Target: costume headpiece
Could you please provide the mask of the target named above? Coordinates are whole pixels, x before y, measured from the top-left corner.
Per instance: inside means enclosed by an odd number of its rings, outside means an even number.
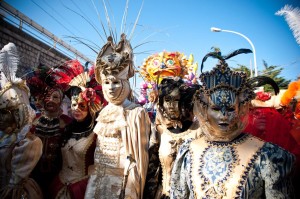
[[[106,103],[103,97],[101,85],[98,84],[95,79],[94,68],[92,67],[89,72],[84,72],[83,67],[78,60],[71,60],[54,69],[50,72],[51,76],[56,84],[63,88],[69,96],[70,98],[75,97],[79,100],[83,100],[87,102],[91,116],[94,117],[97,111],[98,112]]]
[[[25,81],[21,79],[16,77],[16,73],[19,61],[19,57],[18,52],[16,47],[13,43],[9,43],[3,47],[0,53],[0,62],[1,80],[0,103],[0,109],[13,110],[17,110],[18,114],[14,116],[16,120],[19,129],[25,125],[31,122],[35,114],[33,110],[29,104],[29,99],[30,93]]]
[[[133,51],[130,42],[126,39],[126,35],[122,33],[121,38],[121,39],[118,44],[115,44],[111,36],[110,35],[107,39],[107,43],[103,46],[101,50],[98,54],[96,61],[95,73],[96,75],[96,79],[101,85],[101,75],[107,76],[108,75],[112,75],[118,77],[119,79],[126,80],[134,76],[133,55]]]
[[[219,59],[219,64],[209,72],[202,73],[200,76],[200,80],[203,84],[200,90],[200,95],[209,96],[213,103],[219,105],[222,109],[223,114],[227,107],[236,102],[240,104],[244,104],[255,98],[254,88],[267,84],[271,84],[275,91],[276,95],[279,91],[278,85],[271,78],[264,76],[259,76],[251,78],[246,77],[248,76],[244,72],[232,71],[228,66],[226,60],[239,54],[244,53],[249,53],[253,51],[246,49],[239,49],[226,56],[222,56],[219,52],[213,52],[209,53],[203,58],[201,66],[201,73],[203,68],[203,64],[209,56],[211,57]],[[206,99],[200,97],[200,101],[204,106],[208,103]]]
[[[164,52],[157,53],[150,56],[146,59],[145,58],[143,65],[139,68],[141,68],[140,73],[145,79],[145,81],[160,84],[161,80],[167,77],[176,77],[185,78],[185,75],[187,75],[189,71],[189,69],[193,67],[193,58],[192,54],[187,60],[186,57],[183,53],[179,52],[170,52],[162,51]]]

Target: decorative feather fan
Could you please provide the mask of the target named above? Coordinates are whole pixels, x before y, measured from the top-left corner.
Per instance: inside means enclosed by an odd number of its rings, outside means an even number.
[[[52,86],[60,86],[60,88],[64,91],[68,90],[70,86],[69,84],[72,80],[74,78],[78,75],[84,72],[84,69],[80,62],[77,60],[71,60],[66,62],[62,65],[53,69],[49,72],[50,81],[52,81],[55,85]]]
[[[285,5],[282,9],[276,12],[275,14],[280,16],[284,16],[284,17],[287,22],[289,26],[292,31],[297,43],[300,45],[300,9],[298,8],[293,8],[293,7],[289,5]]]
[[[0,65],[1,77],[0,82],[1,80],[1,86],[3,87],[7,82],[11,82],[12,83],[20,80],[22,79],[16,78],[16,73],[19,61],[19,58],[16,46],[12,43],[9,43],[3,47],[0,52]]]

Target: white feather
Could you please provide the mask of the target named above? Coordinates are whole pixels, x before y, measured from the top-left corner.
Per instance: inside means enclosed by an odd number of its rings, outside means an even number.
[[[293,8],[293,7],[289,5],[285,5],[282,9],[276,12],[275,14],[280,16],[284,16],[284,17],[288,24],[295,38],[297,43],[300,45],[300,9],[296,7],[297,8]]]
[[[16,73],[19,61],[19,58],[17,49],[15,45],[16,44],[14,44],[10,42],[1,49],[0,54],[0,61],[1,81],[1,86],[3,86],[8,82],[13,82],[11,83],[21,80],[17,78],[16,77]]]

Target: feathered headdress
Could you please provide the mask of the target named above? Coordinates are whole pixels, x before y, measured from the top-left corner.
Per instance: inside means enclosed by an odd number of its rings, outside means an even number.
[[[18,52],[16,47],[13,43],[9,43],[3,47],[0,53],[0,60],[1,82],[1,87],[2,89],[0,93],[1,98],[0,107],[0,108],[4,108],[13,106],[18,104],[21,103],[29,104],[29,95],[30,95],[28,87],[26,85],[25,81],[21,79],[16,77],[16,73],[18,66],[19,61],[19,57]],[[11,94],[7,95],[10,91]],[[8,97],[10,98],[5,98]]]
[[[16,47],[13,43],[9,43],[3,47],[0,53],[0,62],[1,80],[0,103],[0,109],[9,109],[7,110],[18,109],[18,115],[16,120],[17,122],[18,128],[20,128],[27,124],[31,122],[34,116],[34,112],[31,108],[29,104],[29,95],[30,97],[29,89],[26,85],[25,81],[21,79],[16,77],[16,73],[18,66],[19,61],[19,57],[18,52]]]
[[[29,87],[31,95],[38,98],[43,95],[45,90],[48,85],[46,81],[47,78],[49,74],[48,73],[50,69],[50,68],[46,66],[41,65],[36,68],[29,71],[25,77],[28,88]]]
[[[291,29],[295,39],[296,39],[296,41],[300,46],[300,9],[298,8],[293,8],[293,7],[289,5],[285,5],[282,9],[276,12],[275,14],[280,16],[284,16],[284,17],[288,24],[290,28]]]
[[[84,72],[83,67],[78,60],[70,60],[61,66],[54,69],[50,73],[55,83],[61,87],[65,90],[70,99],[75,95],[82,100],[86,101],[88,104],[90,113],[93,118],[97,112],[105,105],[107,104],[103,97],[101,85],[96,82],[95,77],[94,71],[94,67],[91,68],[89,72]],[[77,91],[79,87],[79,92]]]

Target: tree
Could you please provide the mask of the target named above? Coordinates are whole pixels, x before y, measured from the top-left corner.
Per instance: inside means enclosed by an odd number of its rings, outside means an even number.
[[[250,77],[251,73],[249,67],[246,67],[248,66],[238,64],[238,67],[236,68],[232,68],[233,71],[241,71],[247,74],[247,77]]]
[[[264,70],[260,71],[259,72],[260,75],[267,76],[273,79],[278,85],[280,89],[287,89],[288,86],[291,81],[290,80],[286,80],[284,77],[280,76],[279,76],[283,69],[284,68],[274,65],[269,66],[265,60],[263,60]],[[267,92],[273,91],[272,87],[269,85],[265,85],[264,87],[264,91]]]

